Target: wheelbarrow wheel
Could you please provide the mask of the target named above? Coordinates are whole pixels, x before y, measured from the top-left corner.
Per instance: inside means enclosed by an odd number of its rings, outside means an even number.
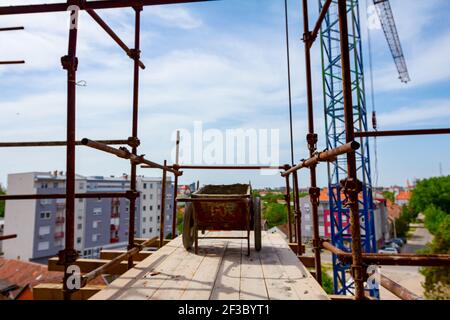
[[[256,251],[260,251],[262,246],[261,231],[261,201],[259,197],[257,197],[253,199],[254,222],[254,235],[255,249]]]
[[[183,231],[182,235],[183,245],[186,250],[187,250],[191,249],[195,239],[195,234],[193,205],[189,203],[187,203],[185,209],[184,216]]]

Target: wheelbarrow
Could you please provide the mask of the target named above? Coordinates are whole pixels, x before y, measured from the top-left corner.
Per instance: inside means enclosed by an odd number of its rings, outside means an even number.
[[[196,255],[198,252],[198,239],[247,239],[247,254],[250,255],[250,231],[254,230],[254,246],[256,251],[261,251],[261,202],[259,197],[252,197],[251,190],[251,186],[247,184],[235,184],[233,185],[207,185],[192,194],[190,198],[180,200],[186,203],[184,217],[184,223],[182,237],[184,248],[189,251],[194,244]],[[206,236],[199,238],[199,230],[203,235],[207,231],[247,231],[247,237],[222,237]]]

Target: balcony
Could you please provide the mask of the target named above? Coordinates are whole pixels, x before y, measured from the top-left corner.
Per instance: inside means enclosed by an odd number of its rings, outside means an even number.
[[[119,238],[117,237],[111,237],[110,242],[111,243],[118,243],[119,242]]]
[[[54,239],[59,239],[64,238],[64,232],[56,232],[54,236],[56,238]]]
[[[55,221],[57,225],[58,224],[63,224],[65,222],[65,218],[63,217],[57,217]]]
[[[118,212],[112,212],[111,214],[111,218],[119,218],[120,217],[120,213]]]

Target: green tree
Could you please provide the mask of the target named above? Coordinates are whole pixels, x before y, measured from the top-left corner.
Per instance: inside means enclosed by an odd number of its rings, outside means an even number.
[[[272,203],[268,202],[270,203],[265,203],[263,206],[263,216],[267,221],[269,229],[270,228],[287,223],[287,212],[286,205],[277,203]]]
[[[0,201],[0,218],[3,218],[4,217],[5,207],[5,201]],[[4,195],[6,192],[6,191],[0,183],[0,195]]]
[[[415,188],[412,193],[410,204],[411,209],[416,213],[424,212],[431,204],[447,213],[450,213],[450,175],[445,177],[436,177],[422,180],[418,181]]]
[[[388,191],[384,191],[383,193],[383,197],[386,199],[390,200],[393,204],[395,201],[395,196],[393,192]]]
[[[450,176],[439,177],[422,180],[418,182],[415,189],[412,194],[410,205],[411,211],[415,214],[422,212],[425,217],[425,227],[434,235],[433,239],[421,253],[439,254],[437,253],[450,254]],[[430,299],[439,299],[446,300],[450,299],[450,268],[446,267],[425,267],[420,269],[422,274],[426,277],[423,285],[425,290],[425,296]]]
[[[413,218],[413,216],[411,210],[406,205],[402,206],[402,211],[400,217],[395,221],[395,225],[397,237],[405,238],[407,235],[410,228],[409,225],[411,222]]]

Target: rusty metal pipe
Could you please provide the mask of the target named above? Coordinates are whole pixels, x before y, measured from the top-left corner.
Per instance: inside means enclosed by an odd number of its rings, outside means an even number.
[[[109,26],[95,11],[91,9],[87,9],[86,11],[99,25],[123,50],[132,60],[133,58],[133,52],[120,38]],[[139,60],[138,62],[141,69],[145,69],[146,68],[142,61]]]
[[[296,218],[295,223],[297,246],[297,255],[300,256],[303,254],[302,246],[301,225],[301,212],[299,198],[299,186],[297,172],[293,172],[293,189],[295,208],[295,214]]]
[[[215,197],[207,198],[184,198],[176,199],[177,202],[187,203],[198,202],[228,202],[243,201],[247,201],[251,198],[248,196],[245,197],[241,196],[235,198],[231,197],[227,197],[219,198],[220,197],[213,198]]]
[[[304,168],[310,168],[316,165],[321,162],[326,162],[335,160],[337,156],[350,153],[355,151],[359,149],[360,145],[357,141],[351,141],[351,142],[333,149],[321,152],[315,153],[311,158],[302,161],[297,165],[281,173],[282,176],[284,177]]]
[[[0,65],[6,65],[19,64],[23,64],[26,62],[23,60],[14,60],[10,61],[0,61]]]
[[[285,166],[203,166],[197,165],[199,166],[193,165],[174,165],[172,166],[168,166],[169,168],[173,168],[179,170],[266,170],[280,170],[285,168]],[[146,166],[142,166],[142,168],[150,168],[152,167]]]
[[[329,8],[332,2],[332,0],[327,0],[324,4],[320,13],[317,21],[314,27],[312,32],[311,32],[309,41],[306,45],[310,48],[311,48],[315,41],[320,30],[322,24],[325,18]]]
[[[347,171],[348,177],[346,183],[347,186],[348,204],[350,211],[352,245],[352,264],[351,269],[355,287],[355,300],[361,300],[365,299],[364,286],[364,277],[362,265],[361,235],[357,185],[358,183],[357,176],[356,155],[354,151],[347,154]],[[354,139],[354,128],[352,87],[352,83],[350,67],[349,38],[348,27],[347,4],[347,0],[338,0],[339,31],[340,39],[342,79],[344,110],[344,115],[346,142],[351,143]]]
[[[401,299],[404,300],[423,300],[423,298],[415,294],[409,290],[400,285],[382,274],[380,276],[380,284],[385,288]]]
[[[285,178],[286,188],[285,201],[286,201],[288,217],[288,233],[289,243],[292,243],[293,241],[292,221],[292,211],[291,204],[290,189],[289,176],[286,176]]]
[[[17,238],[17,234],[12,234],[14,235],[0,235],[0,241],[12,239]]]
[[[85,199],[106,198],[128,198],[130,199],[138,196],[138,193],[122,192],[93,192],[91,193],[76,193],[74,198],[81,199]],[[0,195],[0,201],[15,200],[30,200],[51,199],[61,199],[66,198],[66,194],[30,194],[28,195]]]
[[[24,27],[22,26],[18,26],[20,27],[8,27],[0,28],[0,32],[9,31],[24,30]]]
[[[162,183],[161,200],[160,221],[160,242],[159,246],[160,248],[164,245],[165,229],[164,231],[165,225],[165,214],[166,210],[165,206],[166,200],[167,172],[166,170],[163,170]],[[166,168],[167,164],[167,160],[164,161],[164,165]]]
[[[82,276],[82,287],[86,286],[88,282],[105,273],[109,270],[117,265],[121,262],[133,256],[138,253],[144,248],[154,242],[157,237],[147,240],[140,244],[135,244],[134,247],[116,257],[107,263],[92,271]]]
[[[193,3],[215,1],[217,0],[104,0],[102,1],[86,1],[80,8],[80,10],[93,9],[104,9],[123,8],[141,6],[147,6],[171,4]],[[38,13],[61,12],[65,12],[71,4],[66,2],[64,3],[41,4],[8,6],[0,6],[0,15],[6,15],[27,14]]]
[[[361,132],[355,132],[355,137],[388,137],[400,136],[423,135],[431,135],[446,134],[450,134],[450,128],[442,128],[438,129],[424,129],[402,130],[381,131]]]
[[[450,254],[390,254],[364,253],[362,255],[362,261],[368,265],[374,264],[378,265],[417,266],[450,266]],[[352,254],[341,250],[324,240],[321,244],[323,249],[325,249],[331,252],[337,256],[339,260],[345,263],[352,263]]]
[[[178,175],[174,175],[174,191],[173,195],[172,212],[172,238],[173,240],[176,236],[177,230],[177,202],[176,197],[177,199],[178,181]]]
[[[67,146],[67,141],[37,141],[35,142],[0,142],[0,148],[19,147],[48,147]],[[129,143],[129,141],[127,140],[97,140],[95,141],[102,144],[111,145],[125,145]],[[75,141],[75,146],[79,146],[83,145],[81,141]]]
[[[114,148],[102,143],[85,138],[81,140],[81,144],[89,147],[115,155],[120,158],[124,159],[128,159],[137,164],[145,164],[154,168],[168,171],[175,174],[180,175],[180,172],[171,168],[171,167],[161,165],[146,159],[142,156],[138,156],[129,151],[125,148],[119,148],[121,149]]]

